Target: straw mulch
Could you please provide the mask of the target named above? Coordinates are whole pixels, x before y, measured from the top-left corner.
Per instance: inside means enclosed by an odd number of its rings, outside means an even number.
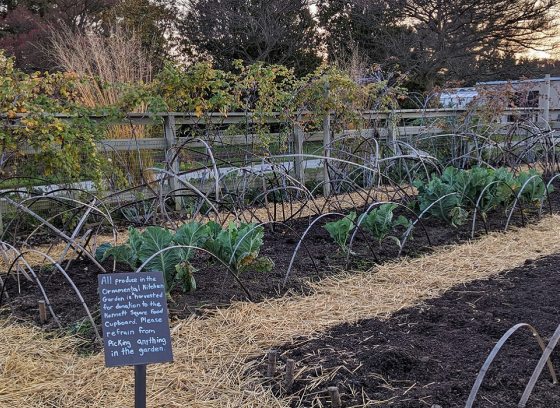
[[[342,276],[325,280],[315,285],[313,295],[277,299],[257,304],[237,303],[207,319],[193,318],[173,324],[175,364],[149,366],[148,378],[149,407],[286,407],[287,401],[274,397],[258,378],[247,374],[249,358],[265,353],[267,349],[300,336],[314,335],[330,326],[369,317],[386,317],[398,310],[439,295],[452,286],[478,279],[484,279],[503,271],[522,265],[525,260],[560,252],[560,215],[543,219],[537,224],[503,234],[495,233],[470,243],[438,249],[434,253],[415,259],[407,259],[377,267],[367,273]],[[0,407],[119,407],[132,406],[133,376],[131,367],[104,369],[102,356],[78,357],[72,350],[74,339],[47,339],[39,330],[6,323],[0,330],[0,368],[1,372]]]

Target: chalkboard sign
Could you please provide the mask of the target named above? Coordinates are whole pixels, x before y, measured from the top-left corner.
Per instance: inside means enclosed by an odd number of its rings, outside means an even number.
[[[105,365],[109,367],[168,362],[173,361],[167,306],[163,276],[162,272],[141,272],[137,273],[114,273],[98,275],[101,315],[104,343]]]

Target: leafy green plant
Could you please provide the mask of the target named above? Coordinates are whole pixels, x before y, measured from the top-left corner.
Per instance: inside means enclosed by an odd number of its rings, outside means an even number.
[[[508,207],[513,201],[515,197],[515,192],[520,187],[516,178],[513,173],[504,168],[495,169],[488,169],[489,175],[487,182],[487,187],[479,202],[479,209],[482,217],[485,221],[489,212],[501,206]]]
[[[526,203],[538,204],[547,197],[547,188],[540,174],[534,169],[521,173],[517,176],[505,168],[494,169],[475,166],[468,170],[459,169],[451,167],[445,168],[441,176],[433,175],[428,183],[415,179],[414,185],[418,190],[418,200],[421,212],[428,208],[428,213],[434,217],[439,218],[456,226],[462,225],[466,220],[470,210],[474,209],[477,205],[484,220],[489,212],[501,206],[507,208],[512,205],[517,195],[521,191],[520,200]],[[553,188],[549,186],[548,193],[552,192]]]
[[[178,228],[173,239],[178,245],[197,247],[203,247],[209,236],[210,230],[208,224],[203,224],[195,221],[184,224]],[[185,248],[187,260],[190,258],[193,248]]]
[[[420,210],[423,211],[427,210],[430,215],[445,221],[456,227],[462,225],[466,220],[468,214],[464,209],[460,207],[461,203],[461,197],[455,190],[454,186],[446,183],[441,179],[437,177],[433,177],[427,184],[421,181],[415,181],[414,184],[418,191],[418,199]]]
[[[540,174],[534,169],[519,173],[516,180],[519,191],[524,186],[520,198],[523,202],[536,205],[546,198],[547,195],[553,191],[553,187],[549,185],[548,190]]]
[[[475,188],[472,197],[477,197],[485,191],[479,203],[479,208],[485,220],[488,212],[501,206],[508,207],[513,204],[514,200],[527,181],[527,183],[520,195],[520,200],[526,203],[538,204],[546,198],[547,193],[546,186],[541,176],[536,170],[532,169],[520,173],[516,176],[506,168],[490,169],[486,169],[477,167],[464,172],[471,175],[471,184],[474,184],[473,180],[478,183]],[[548,193],[553,192],[553,187],[549,186]]]
[[[254,263],[258,258],[260,250],[263,244],[264,228],[257,224],[253,224],[241,223],[239,226],[232,222],[224,229],[214,221],[210,221],[207,225],[209,237],[205,244],[205,248],[215,256],[227,265],[231,267],[234,272],[238,274]]]
[[[96,258],[103,261],[111,257],[117,262],[128,264],[132,268],[137,268],[146,261],[145,269],[149,271],[163,271],[168,292],[177,284],[185,291],[192,291],[197,287],[194,278],[194,269],[189,262],[192,255],[192,248],[168,248],[179,245],[200,246],[207,238],[207,227],[195,222],[185,223],[175,234],[166,228],[154,226],[146,228],[142,233],[131,226],[128,230],[129,236],[127,242],[121,245],[114,246],[105,243],[96,249]],[[149,260],[152,256],[163,250],[165,250]]]
[[[458,195],[461,207],[474,207],[479,196],[491,177],[491,169],[475,167],[469,170],[465,170],[452,167],[446,167],[441,177],[442,182],[450,186]]]
[[[501,205],[508,205],[512,197],[512,187],[514,179],[512,174],[505,169],[493,170],[495,169],[476,166],[468,170],[450,168],[446,168],[442,176],[442,180],[452,186],[453,190],[457,193],[460,200],[459,207],[463,209],[465,217],[468,216],[468,211],[473,210],[478,205],[482,217],[486,220],[488,212],[495,209]],[[462,212],[455,208],[454,212]]]
[[[496,191],[497,200],[499,204],[507,205],[514,200],[515,191],[520,188],[519,182],[513,173],[509,171],[505,168],[499,168],[493,171],[493,181],[497,182]]]
[[[327,231],[332,239],[337,243],[344,253],[348,252],[347,242],[351,231],[355,228],[356,212],[351,212],[351,213],[339,220],[325,223],[324,227]]]
[[[175,233],[163,227],[151,226],[140,232],[135,228],[130,227],[128,231],[129,235],[127,242],[121,245],[103,244],[96,249],[96,259],[103,261],[111,257],[117,262],[128,264],[132,268],[137,268],[146,261],[145,269],[149,271],[160,271],[164,273],[167,292],[171,291],[175,285],[179,285],[183,290],[188,292],[196,290],[195,269],[190,262],[195,248],[204,248],[227,265],[237,274],[250,266],[254,266],[260,270],[270,271],[275,264],[268,258],[259,257],[259,252],[263,244],[264,228],[256,224],[243,224],[238,225],[231,223],[224,229],[217,223],[213,221],[204,224],[194,221],[182,225]],[[175,246],[182,246],[182,248],[171,248]]]
[[[411,225],[411,221],[402,215],[401,215],[394,219],[394,211],[397,205],[393,203],[385,203],[373,209],[366,215],[362,215],[357,223],[371,233],[376,241],[380,244],[386,239],[388,238],[396,242],[399,247],[401,246],[400,240],[395,236],[390,234],[399,226],[407,228]]]

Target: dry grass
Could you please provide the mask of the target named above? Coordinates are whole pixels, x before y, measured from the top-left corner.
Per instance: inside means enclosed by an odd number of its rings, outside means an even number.
[[[152,78],[152,65],[143,48],[139,37],[132,33],[128,33],[117,27],[108,37],[97,35],[92,33],[84,34],[76,33],[68,28],[53,33],[52,42],[52,52],[55,60],[62,70],[74,73],[83,80],[76,83],[81,102],[87,107],[114,106],[121,101],[123,94],[123,84],[131,85],[150,82]],[[133,152],[127,154],[123,152],[118,155],[112,155],[112,160],[133,177],[130,181],[140,183],[145,179],[149,182],[154,180],[152,172],[143,169],[153,166],[153,160],[147,151],[139,153]],[[146,137],[150,130],[150,126],[138,125],[116,125],[108,128],[105,139],[133,139]],[[134,107],[135,111],[144,112],[146,108],[145,103]],[[144,174],[140,174],[141,169]]]
[[[70,28],[53,33],[52,45],[54,57],[59,66],[66,71],[75,73],[80,78],[90,79],[77,84],[83,103],[87,106],[94,107],[103,105],[110,106],[119,102],[122,96],[122,89],[117,86],[121,84],[134,84],[138,82],[150,82],[152,74],[152,68],[151,63],[142,49],[141,41],[138,37],[117,28],[107,37],[90,33],[86,34],[74,33]],[[114,86],[104,86],[108,84]]]
[[[407,259],[383,265],[368,272],[328,279],[314,285],[314,294],[308,296],[276,299],[257,304],[238,303],[206,319],[195,318],[173,323],[175,364],[150,366],[149,371],[149,407],[277,407],[286,405],[286,401],[274,397],[259,380],[246,374],[248,358],[260,355],[274,345],[290,341],[295,337],[313,335],[333,325],[370,317],[386,317],[400,309],[439,295],[450,287],[477,279],[484,279],[503,271],[522,265],[525,260],[560,252],[560,216],[551,216],[536,224],[504,234],[495,233],[470,243],[438,249],[433,253],[416,259]],[[132,405],[132,368],[104,369],[102,356],[79,357],[71,351],[74,342],[70,339],[46,340],[39,330],[6,324],[0,331],[0,361],[1,373],[0,406],[13,408],[28,407],[123,407]]]
[[[409,186],[403,186],[398,188],[390,186],[376,187],[366,190],[347,192],[331,196],[327,198],[323,197],[316,197],[314,200],[295,202],[291,205],[287,203],[268,203],[268,205],[246,210],[237,215],[237,219],[246,222],[261,222],[273,219],[272,215],[277,213],[277,220],[282,221],[288,219],[295,219],[315,216],[329,212],[338,212],[353,208],[358,208],[374,202],[402,200],[406,194],[411,195],[415,194],[414,188]],[[227,214],[221,214],[219,218],[224,221],[235,220],[235,217],[231,213]]]

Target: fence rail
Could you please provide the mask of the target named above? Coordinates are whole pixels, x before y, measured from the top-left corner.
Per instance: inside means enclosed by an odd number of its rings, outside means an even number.
[[[374,138],[389,144],[402,137],[412,137],[425,134],[442,134],[445,130],[438,126],[438,119],[449,121],[460,119],[470,111],[466,109],[452,108],[440,108],[438,109],[409,109],[386,111],[363,111],[359,113],[362,119],[375,125],[359,130],[346,129],[340,132],[334,132],[332,124],[334,117],[327,115],[323,122],[323,130],[306,133],[298,123],[288,123],[279,112],[265,119],[267,123],[283,123],[291,126],[288,141],[291,146],[293,169],[296,178],[301,182],[305,182],[306,162],[304,152],[304,143],[313,142],[323,146],[319,150],[323,157],[330,157],[332,142],[342,137],[353,137]],[[162,125],[162,137],[126,139],[105,139],[97,142],[98,149],[106,153],[132,151],[162,151],[165,156],[165,164],[171,175],[180,173],[179,155],[175,154],[178,148],[206,148],[206,143],[224,146],[250,146],[258,142],[259,135],[250,133],[246,134],[229,135],[218,132],[212,138],[196,138],[178,137],[180,127],[212,125],[251,124],[255,115],[242,112],[234,112],[226,114],[211,113],[200,116],[187,112],[145,113],[131,112],[121,119],[112,122],[108,125]],[[546,111],[535,108],[512,108],[500,112],[501,123],[507,127],[509,117],[530,117],[542,127],[548,126],[556,133],[556,129],[560,129],[560,109],[547,107]],[[317,175],[323,180],[323,192],[327,197],[330,192],[329,173],[326,160],[323,160],[323,171]],[[168,191],[175,191],[185,186],[175,177],[169,177]],[[30,154],[37,153],[32,148],[23,149],[23,153]],[[99,115],[91,119],[106,120],[107,116]],[[0,198],[0,218],[5,205]],[[271,133],[269,137],[280,138],[280,133]],[[180,199],[176,199],[176,208],[180,207],[181,203]],[[23,118],[26,114],[18,114],[15,119]],[[69,118],[71,116],[60,114],[59,118]],[[301,112],[302,117],[310,112]],[[544,122],[543,118],[549,118],[548,122]],[[125,196],[115,199],[124,200]]]
[[[227,114],[217,113],[209,113],[202,116],[187,112],[145,113],[132,112],[127,114],[121,119],[111,123],[115,125],[152,125],[164,122],[163,138],[105,139],[97,142],[98,149],[112,151],[165,150],[171,146],[188,144],[189,147],[205,147],[205,143],[190,138],[176,137],[176,126],[189,125],[220,125],[250,123],[254,115],[250,113],[232,112]],[[359,113],[363,120],[378,121],[386,121],[390,119],[396,123],[403,120],[445,119],[458,118],[467,113],[468,109],[452,108],[440,108],[436,109],[407,109],[387,111],[363,111]],[[402,135],[411,136],[428,133],[439,133],[444,130],[432,125],[426,125],[392,126],[388,122],[384,126],[339,132],[335,136],[357,134],[364,137],[370,137],[375,136],[383,140],[389,137]],[[548,114],[534,108],[512,108],[501,112],[502,117],[524,115],[538,115],[560,119],[560,109],[548,109]],[[221,143],[233,145],[252,145],[259,136],[255,134],[228,135],[221,134],[220,139]],[[305,142],[319,142],[324,140],[325,130],[305,134]],[[277,114],[266,119],[268,123],[282,123],[281,114]],[[550,121],[550,126],[554,129],[560,129],[560,121]],[[30,154],[37,153],[33,148],[25,148],[22,153]],[[70,120],[71,116],[60,114],[56,117]],[[90,118],[102,120],[107,116],[99,115]],[[13,119],[23,118],[26,114],[19,114]],[[280,137],[279,133],[271,133],[271,137]],[[302,116],[310,112],[301,112]],[[169,144],[171,138],[175,141]]]

